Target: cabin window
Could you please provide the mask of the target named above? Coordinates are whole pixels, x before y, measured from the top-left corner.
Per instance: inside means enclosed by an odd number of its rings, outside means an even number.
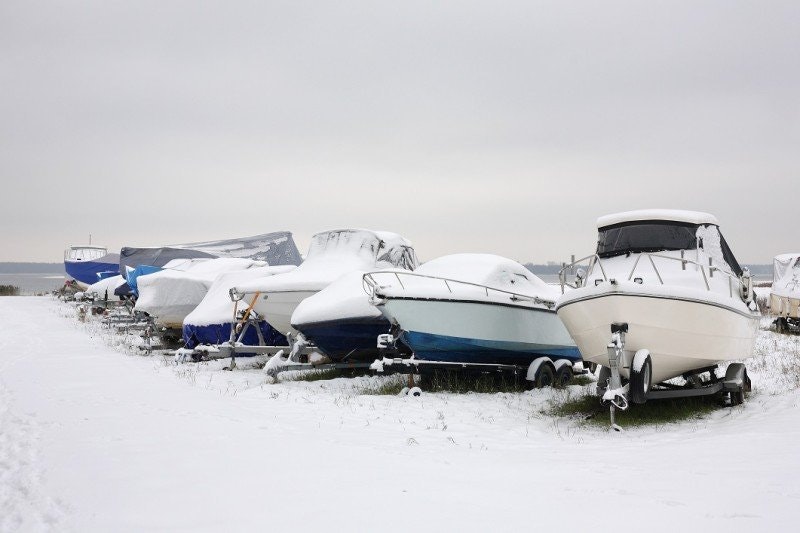
[[[698,248],[696,234],[697,225],[674,222],[656,221],[638,221],[610,226],[600,229],[598,239],[597,254],[603,258],[632,253],[655,252],[669,250],[689,250]]]

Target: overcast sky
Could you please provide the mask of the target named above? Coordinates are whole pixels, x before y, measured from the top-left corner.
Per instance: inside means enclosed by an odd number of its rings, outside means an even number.
[[[453,252],[493,252],[523,261],[545,262],[593,252],[598,215],[650,206],[712,211],[741,262],[767,263],[775,254],[800,248],[800,2],[738,1],[688,2],[447,1],[343,2],[265,1],[46,2],[0,1],[0,220],[2,231],[1,261],[60,261],[64,246],[89,240],[113,248],[197,241],[290,229],[303,253],[315,231],[353,226],[394,231],[412,240],[422,260]]]

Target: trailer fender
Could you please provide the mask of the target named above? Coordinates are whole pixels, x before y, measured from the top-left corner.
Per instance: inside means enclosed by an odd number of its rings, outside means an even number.
[[[745,365],[741,363],[731,363],[726,370],[724,381],[724,390],[728,391],[735,390],[741,390],[745,392],[750,392],[752,387],[751,382],[747,373]]]
[[[529,366],[526,375],[526,379],[533,382],[536,380],[536,376],[538,371],[542,364],[547,363],[551,365],[555,368],[553,361],[548,357],[540,357],[532,362]]]
[[[558,359],[554,363],[553,362],[556,373],[564,366],[567,365],[571,367],[574,366],[572,362],[566,359]]]

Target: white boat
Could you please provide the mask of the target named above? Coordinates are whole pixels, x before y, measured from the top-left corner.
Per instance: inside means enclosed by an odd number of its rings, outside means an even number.
[[[719,362],[739,360],[752,356],[760,316],[753,302],[752,282],[748,271],[740,267],[721,234],[715,217],[706,213],[670,210],[641,210],[600,217],[597,223],[599,234],[596,254],[580,261],[589,260],[588,273],[579,269],[575,289],[564,293],[556,305],[557,312],[577,344],[585,361],[604,366],[605,372],[601,371],[601,383],[617,366],[620,379],[631,379],[630,391],[636,404],[645,401],[652,385],[680,376],[715,367]]]
[[[538,358],[576,362],[580,360],[579,351],[554,311],[555,301],[561,294],[557,288],[545,283],[519,263],[503,257],[487,254],[455,254],[428,261],[412,273],[375,272],[364,275],[365,283],[372,294],[373,302],[400,331],[399,338],[412,349],[415,359],[451,363],[529,365]]]
[[[161,326],[172,329],[182,329],[183,321],[203,300],[216,278],[224,273],[244,270],[266,266],[265,262],[248,259],[227,257],[223,258],[175,259],[166,264],[162,270],[138,277],[137,282],[139,295],[134,309],[148,314]]]
[[[358,229],[346,229],[322,232],[314,235],[307,255],[302,264],[290,272],[239,285],[233,288],[232,296],[239,299],[255,296],[253,309],[278,331],[284,334],[297,334],[291,323],[291,317],[300,302],[318,292],[343,275],[358,270],[372,270],[386,268],[414,269],[418,262],[412,244],[402,236],[392,233]]]
[[[775,256],[773,263],[773,280],[770,295],[770,311],[776,318],[775,325],[779,332],[788,331],[790,327],[794,329],[800,328],[800,253],[789,253]]]
[[[86,297],[96,300],[101,300],[114,301],[119,299],[119,297],[115,295],[115,290],[120,286],[125,283],[125,278],[118,274],[101,280],[89,286],[84,292]]]

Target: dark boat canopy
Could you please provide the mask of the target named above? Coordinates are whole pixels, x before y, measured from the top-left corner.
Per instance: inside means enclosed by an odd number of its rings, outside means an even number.
[[[275,232],[250,237],[158,247],[122,247],[120,254],[120,271],[124,272],[128,269],[133,269],[140,265],[145,265],[162,267],[172,260],[177,259],[209,258],[224,257],[244,258],[266,262],[271,266],[280,265],[300,265],[302,259],[294,241],[291,232]]]
[[[673,220],[631,220],[600,227],[598,233],[597,256],[605,258],[634,253],[703,249],[713,256],[715,251],[720,254],[732,272],[738,276],[742,276],[742,270],[721,233],[717,225]]]

